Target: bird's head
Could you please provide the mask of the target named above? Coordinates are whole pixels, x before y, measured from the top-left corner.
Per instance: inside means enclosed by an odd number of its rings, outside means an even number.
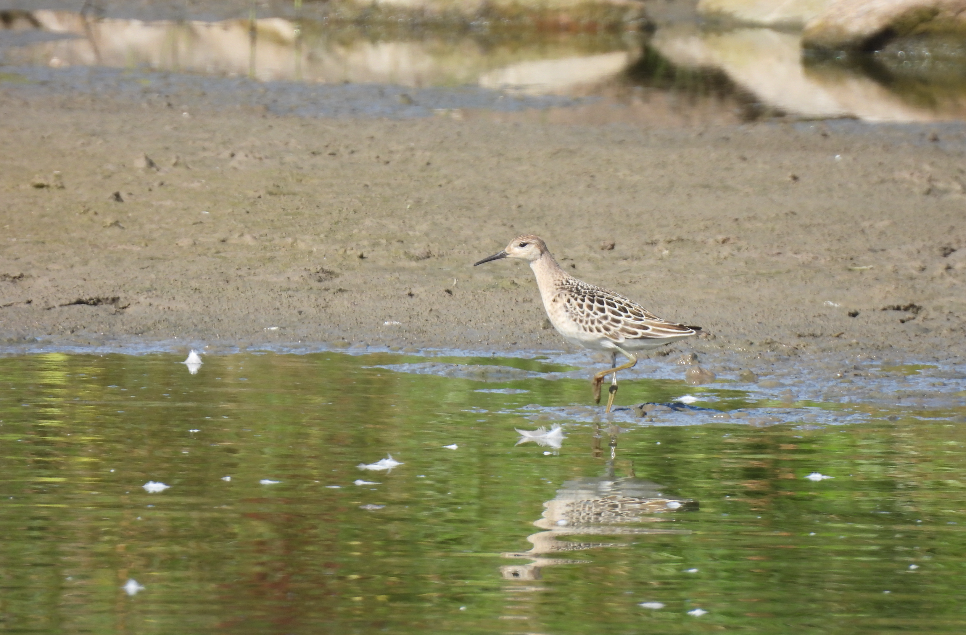
[[[475,263],[474,266],[495,260],[506,258],[519,259],[531,262],[535,261],[542,257],[547,251],[546,245],[542,239],[534,235],[523,235],[512,240],[504,250],[481,260]]]

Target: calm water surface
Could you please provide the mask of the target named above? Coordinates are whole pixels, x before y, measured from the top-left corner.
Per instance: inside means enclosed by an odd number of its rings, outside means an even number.
[[[189,110],[204,108],[222,112],[240,105],[281,115],[411,117],[436,115],[456,118],[499,115],[578,124],[628,123],[662,127],[724,125],[763,120],[855,119],[868,122],[923,123],[966,121],[966,47],[955,37],[911,43],[854,59],[817,60],[803,53],[801,33],[739,26],[725,30],[693,20],[661,22],[652,33],[589,32],[572,34],[500,27],[500,22],[428,27],[401,20],[366,23],[366,19],[341,21],[261,15],[255,2],[248,19],[201,20],[181,16],[104,16],[89,2],[81,12],[0,10],[0,87],[52,95],[83,93]],[[132,3],[127,12],[151,11]],[[383,7],[408,3],[378,3]]]
[[[172,355],[108,356],[52,354],[0,358],[0,530],[0,631],[15,633],[368,633],[372,632],[497,633],[962,633],[966,627],[966,425],[963,386],[946,384],[943,408],[866,406],[847,402],[786,404],[783,416],[759,421],[754,413],[774,406],[721,382],[696,389],[673,379],[622,383],[619,403],[667,402],[691,393],[695,425],[620,410],[614,422],[587,415],[588,383],[545,361],[446,359],[476,369],[462,377],[412,371],[427,359],[380,354],[242,354],[209,357],[194,376]],[[519,443],[521,430],[549,429],[554,422],[564,427],[548,441]],[[401,463],[390,471],[361,469],[389,456]],[[816,408],[842,420],[813,421]],[[164,483],[169,489],[149,494],[147,482]]]

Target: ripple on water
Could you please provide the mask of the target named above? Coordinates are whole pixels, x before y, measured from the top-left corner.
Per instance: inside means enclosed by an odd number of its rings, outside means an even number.
[[[5,564],[5,621],[41,633],[63,615],[64,593],[71,593],[71,620],[80,625],[122,620],[131,631],[210,632],[229,622],[242,635],[323,622],[334,632],[425,633],[426,624],[444,625],[447,632],[515,633],[524,618],[530,633],[639,632],[642,620],[665,619],[657,630],[685,635],[698,618],[710,627],[785,633],[805,615],[816,632],[876,633],[915,625],[922,632],[958,634],[966,629],[960,574],[966,564],[966,514],[957,502],[966,485],[966,427],[952,422],[966,414],[960,379],[929,368],[882,373],[873,362],[852,383],[883,382],[852,402],[807,401],[837,379],[791,360],[754,370],[779,376],[783,385],[761,390],[733,381],[727,358],[701,357],[720,377],[713,385],[688,387],[678,366],[675,379],[629,378],[617,398],[650,405],[645,418],[626,405],[608,417],[590,403],[589,360],[576,372],[518,359],[416,359],[386,354],[207,354],[196,375],[186,371],[181,354],[85,355],[58,353],[0,357],[0,443],[4,448],[0,556]],[[919,401],[928,408],[889,403],[889,383],[901,375],[909,378],[893,401]],[[151,494],[141,487],[148,482],[171,487]]]
[[[376,367],[396,372],[426,375],[436,375],[441,377],[465,379],[486,382],[504,382],[545,377],[544,374],[505,366],[488,365],[455,364],[429,361],[431,362],[381,365]]]

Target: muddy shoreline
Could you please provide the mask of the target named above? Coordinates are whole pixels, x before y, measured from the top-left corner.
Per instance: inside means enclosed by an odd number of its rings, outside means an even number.
[[[250,346],[448,348],[500,352],[565,349],[565,344],[548,327],[530,271],[518,262],[471,266],[521,232],[542,235],[560,262],[582,278],[620,291],[665,318],[701,325],[709,336],[674,348],[755,357],[765,351],[802,357],[832,353],[883,354],[898,360],[966,360],[966,224],[966,126],[883,126],[835,122],[659,129],[554,125],[528,119],[427,117],[406,120],[283,117],[255,108],[218,109],[187,93],[168,100],[115,98],[108,94],[48,94],[8,82],[0,94],[3,142],[0,146],[0,346],[9,351],[43,346]]]

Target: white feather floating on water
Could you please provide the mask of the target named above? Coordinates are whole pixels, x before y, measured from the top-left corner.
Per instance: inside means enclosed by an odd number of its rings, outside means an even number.
[[[809,474],[804,477],[806,479],[814,482],[818,482],[827,479],[831,479],[835,477],[824,475],[818,472],[814,472]]]
[[[157,493],[162,492],[171,487],[161,482],[150,481],[143,485],[143,488],[149,493]]]
[[[193,375],[197,373],[203,363],[203,362],[199,354],[196,350],[192,349],[187,358],[183,363],[187,366],[189,373]]]
[[[387,454],[387,458],[382,459],[372,464],[366,464],[362,463],[357,466],[360,469],[378,471],[384,470],[389,471],[398,466],[404,464],[393,459],[390,454]]]
[[[379,485],[382,483],[366,481],[361,479],[354,480],[354,484],[358,486],[369,485]]]
[[[127,581],[122,587],[126,593],[130,596],[134,596],[140,591],[145,589],[145,587],[132,578]]]
[[[534,442],[541,446],[557,449],[561,448],[563,439],[565,438],[562,428],[559,424],[554,424],[549,431],[544,426],[532,431],[515,429],[521,436],[516,445],[528,442]]]
[[[453,444],[449,445],[443,446],[444,449],[456,450],[458,449],[458,445],[456,444]]]

